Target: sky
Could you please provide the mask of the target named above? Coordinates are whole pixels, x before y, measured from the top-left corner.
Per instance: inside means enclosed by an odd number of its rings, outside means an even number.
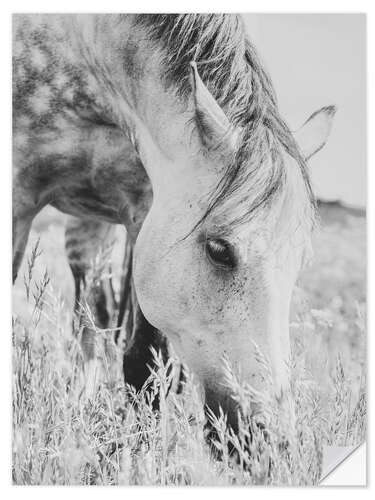
[[[244,14],[245,20],[250,37],[258,51],[261,60],[271,76],[278,98],[281,114],[293,130],[298,129],[312,113],[326,105],[335,104],[338,110],[334,122],[331,134],[325,147],[310,160],[310,170],[315,194],[325,199],[339,199],[351,205],[366,206],[366,17],[362,14]]]

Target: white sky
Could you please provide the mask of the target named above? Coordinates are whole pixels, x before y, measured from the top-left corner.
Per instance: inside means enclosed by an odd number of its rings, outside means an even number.
[[[278,97],[281,113],[292,129],[296,129],[316,110],[326,105],[335,104],[338,108],[330,138],[323,150],[310,160],[310,165],[315,194],[328,199],[341,199],[351,204],[364,206],[366,201],[366,17],[361,14],[245,14],[245,18],[251,39],[256,47],[260,57],[271,76]]]

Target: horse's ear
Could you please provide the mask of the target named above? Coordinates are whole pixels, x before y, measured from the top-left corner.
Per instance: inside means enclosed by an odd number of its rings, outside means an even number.
[[[294,133],[294,136],[306,160],[310,158],[324,146],[330,133],[333,121],[333,118],[336,112],[336,106],[330,106],[324,107],[311,115],[301,128]]]
[[[197,70],[197,66],[195,62],[191,62],[191,76],[193,93],[196,110],[196,120],[204,145],[210,148],[230,151],[234,149],[237,140],[238,134],[230,123],[224,112],[214,98],[202,81]]]

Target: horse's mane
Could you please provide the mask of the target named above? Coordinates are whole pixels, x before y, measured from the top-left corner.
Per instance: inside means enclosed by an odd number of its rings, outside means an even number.
[[[305,192],[300,194],[304,199],[305,215],[312,223],[315,212],[315,201],[312,191],[306,163],[290,130],[280,115],[273,86],[254,49],[248,38],[242,18],[236,15],[209,15],[193,14],[181,15],[136,15],[136,23],[146,29],[152,42],[156,43],[162,48],[165,86],[175,88],[178,94],[184,97],[191,93],[190,72],[190,61],[196,61],[201,78],[222,108],[233,125],[242,128],[242,134],[234,159],[228,167],[211,198],[207,211],[197,225],[203,222],[212,211],[234,200],[241,209],[235,211],[235,215],[229,222],[232,226],[250,220],[260,209],[271,206],[272,201],[288,182],[288,175],[281,152],[282,149],[296,161],[302,175]]]

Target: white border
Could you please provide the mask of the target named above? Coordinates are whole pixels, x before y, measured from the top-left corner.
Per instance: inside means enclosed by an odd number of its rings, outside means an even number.
[[[284,1],[258,0],[247,1],[232,0],[225,2],[218,0],[192,0],[181,2],[159,0],[155,2],[138,0],[134,3],[123,0],[86,0],[67,0],[63,2],[14,0],[10,2],[2,2],[0,9],[1,65],[0,91],[2,119],[1,123],[2,159],[0,169],[0,197],[1,235],[2,245],[0,245],[1,280],[2,342],[1,348],[0,373],[2,403],[1,422],[1,463],[0,467],[1,491],[3,498],[25,495],[29,498],[64,498],[67,494],[72,497],[88,493],[91,498],[101,498],[108,493],[101,488],[91,488],[89,494],[85,489],[72,487],[68,489],[38,487],[28,488],[11,486],[10,470],[11,418],[9,411],[10,405],[10,345],[11,299],[10,285],[11,253],[11,226],[10,222],[11,206],[10,186],[11,154],[10,126],[11,122],[11,88],[9,75],[11,70],[11,12],[170,12],[264,12],[282,13],[291,12],[319,12],[323,13],[342,12],[367,12],[368,54],[368,177],[368,256],[374,255],[375,247],[374,243],[375,231],[374,205],[371,194],[375,195],[374,150],[374,102],[371,91],[375,88],[374,64],[375,30],[375,2],[369,0],[343,1],[345,0]],[[299,489],[279,488],[203,488],[179,488],[178,492],[173,488],[138,488],[112,488],[110,495],[115,497],[129,494],[133,497],[141,497],[166,500],[178,494],[181,498],[191,496],[213,494],[217,498],[225,498],[229,495],[242,496],[256,495],[259,500],[274,494],[279,500],[313,496],[317,494],[332,497],[332,488]],[[369,496],[372,489],[371,478],[367,478],[371,486],[364,489],[340,488],[340,500],[346,496],[361,495]],[[370,307],[370,297],[369,293],[368,347],[368,359],[375,359],[371,339],[374,312]],[[372,258],[368,264],[368,288],[370,292],[374,283],[374,268]],[[371,429],[368,435],[368,456],[373,443]],[[371,416],[373,407],[373,400],[369,398]],[[369,372],[372,364],[368,362]]]

